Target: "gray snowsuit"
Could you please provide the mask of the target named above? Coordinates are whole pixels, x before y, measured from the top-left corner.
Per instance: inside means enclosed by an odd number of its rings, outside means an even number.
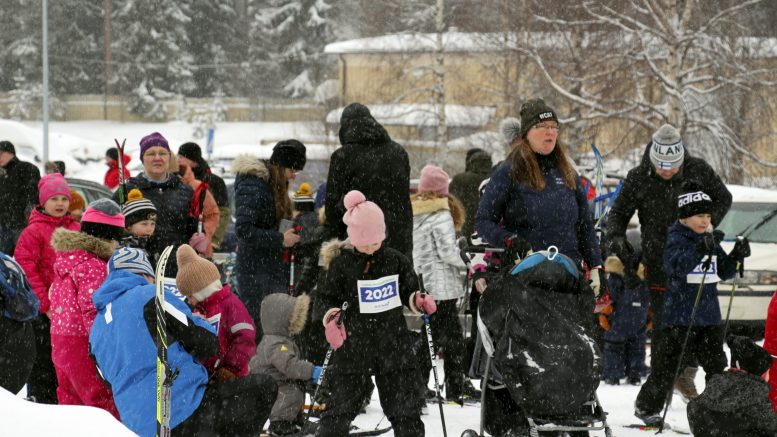
[[[256,350],[256,355],[248,362],[252,373],[265,373],[274,378],[278,384],[278,395],[270,414],[270,421],[293,421],[303,408],[305,399],[303,387],[306,381],[312,379],[314,364],[299,358],[300,350],[292,340],[291,335],[300,333],[304,327],[309,307],[309,297],[304,294],[296,298],[286,294],[276,293],[268,295],[261,303],[261,321],[264,334]]]

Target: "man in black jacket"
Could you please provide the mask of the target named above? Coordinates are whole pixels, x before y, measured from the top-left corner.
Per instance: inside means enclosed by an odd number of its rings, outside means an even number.
[[[341,220],[346,210],[342,200],[349,191],[358,190],[378,205],[384,213],[387,232],[386,245],[401,252],[412,260],[412,230],[413,220],[409,194],[409,182],[410,168],[408,155],[402,146],[392,140],[386,130],[372,116],[368,108],[358,103],[353,103],[345,108],[342,115],[339,136],[342,146],[332,154],[328,173],[326,201],[325,205],[327,238],[347,239],[346,226]]]
[[[0,251],[9,254],[14,253],[16,242],[22,230],[26,227],[29,214],[38,201],[38,190],[37,185],[40,178],[40,170],[32,164],[21,160],[16,156],[14,145],[8,141],[0,141],[0,206]]]
[[[474,232],[475,220],[477,210],[480,198],[479,191],[480,184],[489,177],[493,163],[490,155],[482,149],[475,148],[468,151],[465,166],[465,171],[454,176],[450,184],[449,189],[450,193],[459,199],[464,206],[466,214],[466,219],[461,231],[463,236],[468,237]]]
[[[651,298],[653,329],[652,346],[656,347],[660,341],[655,334],[661,317],[663,302],[663,292],[666,286],[666,277],[663,267],[663,254],[669,226],[678,219],[677,200],[683,181],[692,180],[712,198],[712,226],[718,226],[732,204],[732,196],[721,179],[704,160],[689,155],[684,146],[678,130],[669,124],[665,124],[655,132],[645,151],[640,165],[630,170],[607,218],[606,227],[606,246],[610,253],[624,260],[632,259],[633,249],[626,239],[626,231],[629,222],[636,210],[641,227],[641,246]],[[626,281],[634,281],[637,273],[632,268],[623,276]],[[687,380],[695,374],[695,366],[684,372]],[[695,389],[687,391],[694,396]]]

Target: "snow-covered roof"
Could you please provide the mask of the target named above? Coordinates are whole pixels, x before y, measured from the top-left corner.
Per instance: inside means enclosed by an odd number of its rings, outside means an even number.
[[[387,125],[416,126],[436,126],[438,118],[435,105],[429,104],[378,104],[369,106],[370,112],[375,119],[382,124]],[[448,126],[473,126],[478,127],[486,125],[496,114],[496,106],[480,106],[446,105],[445,110],[446,122]],[[328,112],[326,119],[327,123],[335,124],[339,123],[344,107]]]
[[[759,188],[728,184],[727,187],[731,193],[734,202],[749,203],[777,203],[777,191]]]
[[[491,52],[507,50],[514,50],[519,47],[527,47],[534,50],[546,48],[553,49],[569,46],[570,42],[579,38],[568,31],[556,31],[552,32],[533,32],[528,34],[506,33],[443,32],[443,51],[448,52]],[[436,50],[436,33],[397,33],[368,38],[362,38],[331,43],[325,46],[324,53],[329,54],[386,53],[408,53],[431,52]],[[613,38],[612,33],[598,32],[585,32],[579,40],[580,47],[593,47],[600,46],[611,49],[613,42],[631,46],[637,37],[647,46],[652,57],[659,58],[666,55],[665,44],[656,38],[649,35],[624,34],[621,38]],[[754,57],[765,58],[777,57],[777,38],[751,37],[739,37],[734,40],[733,52],[740,56],[745,50]],[[718,37],[710,37],[698,45],[706,45],[710,49],[718,49],[729,45],[728,41]]]

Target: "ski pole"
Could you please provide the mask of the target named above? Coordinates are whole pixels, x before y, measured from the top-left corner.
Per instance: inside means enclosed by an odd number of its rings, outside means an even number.
[[[737,277],[736,272],[732,281],[732,287],[730,293],[727,312],[724,328],[723,335],[722,337],[724,342],[726,341],[727,330],[728,330],[730,318],[734,295],[737,283]],[[742,261],[737,261],[736,267],[736,271],[739,275],[740,278],[742,278],[744,273],[744,259],[740,260]],[[737,236],[737,242],[746,241],[746,237]],[[750,255],[749,249],[746,256]]]
[[[309,422],[310,416],[318,394],[322,384],[332,355],[334,350],[331,345],[330,345],[327,351],[317,383],[310,405],[306,414],[304,423],[303,424],[303,431]],[[341,305],[340,311],[341,310],[338,322],[337,323],[339,327],[343,322],[343,314],[347,309],[349,305],[347,301]]]
[[[296,296],[295,283],[295,260],[296,256],[295,255],[296,251],[292,248],[290,250],[290,274],[288,292],[291,296]],[[297,224],[294,228],[294,232],[299,233],[301,226]]]
[[[440,394],[438,373],[435,358],[435,353],[430,322],[429,315],[425,313],[422,316],[425,328],[429,349],[431,363],[434,379],[436,396],[437,396],[443,432],[443,436],[447,437],[447,431],[445,421],[441,394]],[[420,292],[425,295],[425,290],[423,282],[423,276],[419,274],[419,284]]]
[[[703,288],[712,259],[714,248],[709,253],[706,260],[702,264],[703,273],[702,278],[697,291],[690,319],[688,328],[685,335],[678,360],[678,362],[674,376],[672,380],[672,387],[676,381],[683,367],[683,360],[686,349],[697,311],[698,305],[702,296]],[[670,388],[666,398],[666,403],[663,411],[662,418],[657,434],[661,433],[664,428],[664,424],[673,395],[673,389]]]

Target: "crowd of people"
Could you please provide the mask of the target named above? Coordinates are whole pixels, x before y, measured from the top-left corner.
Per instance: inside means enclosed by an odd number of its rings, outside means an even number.
[[[628,174],[608,216],[600,244],[590,208],[588,188],[561,140],[560,115],[540,98],[522,103],[519,116],[501,123],[508,158],[494,165],[486,150],[468,150],[464,172],[451,177],[443,168],[430,163],[421,169],[417,194],[409,195],[411,164],[407,153],[362,104],[351,104],[343,111],[339,133],[341,147],[332,153],[327,183],[314,193],[306,182],[290,197],[291,185],[306,165],[306,146],[295,138],[277,142],[268,161],[247,154],[234,159],[234,220],[237,239],[236,288],[227,284],[211,257],[220,248],[231,213],[226,186],[210,169],[197,143],[183,143],[174,155],[165,136],[156,131],[139,140],[142,171],[133,177],[126,168],[131,159],[114,148],[107,150],[105,184],[115,195],[88,204],[66,183],[64,164],[47,165],[44,177],[34,165],[18,160],[12,143],[0,140],[0,250],[14,257],[27,280],[13,282],[37,298],[37,309],[23,318],[1,315],[0,357],[25,349],[31,365],[0,370],[0,385],[16,392],[26,383],[28,400],[48,404],[87,405],[105,409],[138,435],[155,435],[156,331],[155,280],[174,283],[177,294],[165,287],[168,359],[177,374],[172,384],[172,434],[257,436],[268,419],[270,435],[298,435],[304,428],[305,393],[324,378],[325,407],[314,431],[317,436],[344,436],[376,386],[384,412],[397,436],[424,436],[421,414],[427,400],[430,365],[426,337],[407,328],[405,312],[429,315],[434,345],[444,354],[444,389],[446,400],[461,403],[481,396],[466,376],[471,348],[459,322],[459,308],[466,295],[461,245],[478,241],[504,251],[489,261],[516,275],[523,259],[552,247],[569,262],[578,300],[599,308],[590,321],[598,320],[603,372],[594,376],[609,384],[641,384],[646,374],[646,340],[651,342],[650,372],[636,400],[635,415],[651,426],[661,426],[661,413],[676,382],[688,399],[691,428],[706,436],[711,428],[732,430],[727,435],[775,435],[777,418],[769,403],[767,383],[759,378],[771,365],[771,357],[749,339],[730,337],[731,367],[727,372],[722,323],[716,290],[717,282],[731,278],[750,251],[745,238],[728,254],[719,246],[722,236],[714,232],[733,201],[723,181],[705,161],[690,154],[676,127],[666,124],[653,133],[640,164]],[[492,435],[513,436],[525,425],[488,413],[486,427]],[[626,237],[628,223],[636,211],[641,225],[641,242],[636,248]],[[699,364],[704,368],[708,388],[699,396],[692,382]],[[488,408],[514,408],[508,395],[494,394]],[[153,267],[167,246],[176,248],[160,275]],[[753,394],[746,404],[729,400],[739,389]],[[748,423],[728,428],[718,414]]]

